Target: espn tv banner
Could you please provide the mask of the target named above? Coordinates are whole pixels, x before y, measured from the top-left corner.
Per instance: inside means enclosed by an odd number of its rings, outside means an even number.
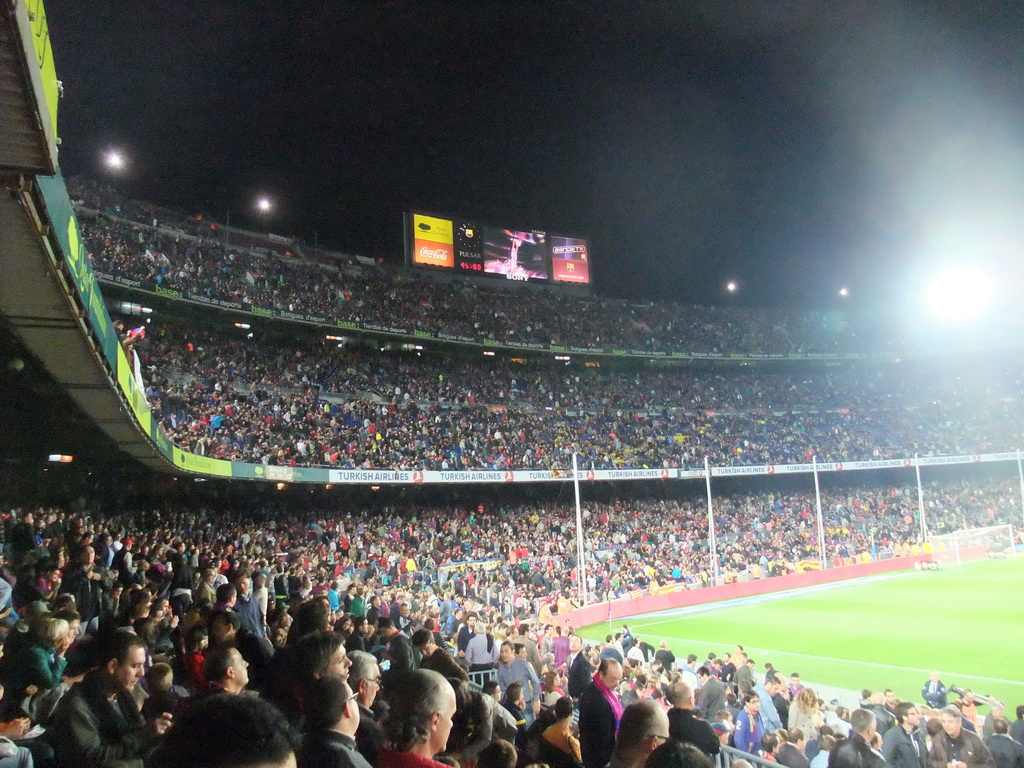
[[[446,219],[437,218],[420,214],[413,214],[413,263],[418,264],[452,268],[455,262],[454,253],[453,221]]]

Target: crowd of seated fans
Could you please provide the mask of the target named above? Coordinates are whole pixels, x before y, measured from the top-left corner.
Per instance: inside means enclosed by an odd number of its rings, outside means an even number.
[[[5,518],[0,584],[4,654],[0,661],[0,734],[9,738],[9,756],[0,749],[0,766],[247,765],[238,756],[259,747],[298,755],[299,765],[423,766],[403,753],[509,768],[518,761],[601,768],[614,756],[638,768],[666,738],[690,743],[708,755],[731,738],[742,749],[752,727],[743,696],[783,694],[775,679],[745,686],[741,650],[700,667],[627,633],[591,647],[554,625],[576,593],[571,509],[555,506],[428,508],[352,511],[342,501],[337,509],[266,508],[250,512],[170,507],[161,510],[72,513],[56,510],[12,510]],[[708,579],[700,502],[636,499],[589,505],[585,521],[591,599],[604,599],[659,583],[698,587]],[[723,496],[716,507],[724,579],[764,578],[794,570],[797,561],[814,555],[812,501],[806,494]],[[828,551],[837,558],[909,553],[916,542],[916,494],[909,489],[871,487],[832,492],[825,496]],[[1014,483],[949,484],[927,488],[929,524],[933,531],[992,524],[1017,515]],[[780,721],[804,735],[827,721],[840,730],[860,722],[820,711],[816,696],[804,716]],[[778,744],[757,740],[756,751],[784,749]],[[712,677],[729,687],[714,699]],[[697,710],[716,726],[694,724]]]
[[[927,362],[804,370],[628,370],[468,359],[438,353],[428,356],[386,353],[288,337],[241,338],[217,331],[152,326],[145,341],[137,343],[149,399],[168,438],[187,451],[217,458],[281,465],[400,469],[567,469],[574,450],[585,469],[700,467],[706,455],[714,466],[850,461],[1011,450],[1024,441],[1021,429],[1022,383],[1012,363],[975,361],[970,376],[957,367]]]
[[[237,242],[228,245],[210,222],[183,215],[167,218],[167,212],[121,197],[94,184],[80,180],[69,183],[69,194],[81,204],[79,222],[95,269],[113,276],[246,305],[321,316],[333,321],[373,323],[409,331],[442,332],[482,341],[567,345],[581,348],[634,350],[644,352],[760,353],[764,354],[874,352],[902,351],[886,331],[870,328],[864,320],[855,326],[832,312],[702,307],[671,303],[632,303],[608,298],[570,296],[549,292],[524,293],[492,289],[467,282],[456,284],[434,282],[421,273],[350,262],[318,263],[300,258],[287,258],[266,248],[250,249]]]

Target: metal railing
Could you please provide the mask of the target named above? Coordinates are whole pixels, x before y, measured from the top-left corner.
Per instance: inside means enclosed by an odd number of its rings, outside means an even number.
[[[731,768],[737,761],[741,760],[745,761],[755,768],[779,768],[778,763],[774,763],[763,758],[723,744],[719,753],[715,758],[716,768]]]

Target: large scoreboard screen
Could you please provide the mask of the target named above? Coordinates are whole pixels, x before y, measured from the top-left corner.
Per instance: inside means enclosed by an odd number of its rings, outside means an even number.
[[[541,231],[506,229],[462,219],[412,212],[407,215],[407,260],[410,265],[437,268],[498,279],[526,282],[589,285],[591,280],[589,264],[590,257],[588,242],[583,238],[549,234]]]

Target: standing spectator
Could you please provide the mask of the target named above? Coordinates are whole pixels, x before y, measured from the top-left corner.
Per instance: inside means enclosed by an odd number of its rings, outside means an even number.
[[[753,755],[757,755],[766,730],[763,720],[760,714],[761,703],[760,698],[756,693],[749,691],[742,695],[744,705],[736,720],[736,728],[734,734],[734,742],[735,748]]]
[[[660,662],[667,674],[675,669],[676,657],[670,649],[667,641],[662,641],[659,645],[659,649],[655,654],[655,660]]]
[[[738,693],[741,693],[748,689],[753,689],[754,685],[754,675],[753,670],[755,662],[747,657],[741,652],[737,652],[735,655],[736,670],[733,677]]]
[[[241,693],[247,686],[249,681],[248,664],[237,649],[229,646],[221,646],[208,653],[204,659],[203,668],[203,677],[206,682],[205,691],[199,695],[214,695],[220,693],[226,693],[234,695]]]
[[[570,638],[567,633],[563,635],[563,628],[559,625],[554,626],[554,636],[551,642],[554,664],[557,668],[566,665],[570,653]]]
[[[726,698],[726,692],[724,684],[713,676],[707,666],[701,666],[696,672],[701,685],[699,700],[699,707],[702,717],[709,722],[714,720],[719,710],[725,708]]]
[[[87,633],[95,633],[98,628],[98,620],[102,605],[101,599],[102,591],[101,576],[94,566],[95,553],[91,546],[85,545],[74,550],[71,557],[74,565],[66,570],[59,592],[71,594],[75,599],[75,608],[81,616],[81,621]]]
[[[500,654],[500,646],[495,642],[492,632],[492,626],[488,623],[484,623],[481,628],[482,631],[471,637],[465,650],[465,660],[468,665],[470,673],[494,669]]]
[[[819,707],[817,694],[812,688],[802,687],[789,708],[787,723],[789,729],[800,728],[809,733],[821,727],[825,721],[824,716]]]
[[[594,673],[591,665],[583,649],[584,645],[582,637],[574,633],[570,637],[570,653],[568,657],[568,692],[571,697],[578,700],[589,686]]]
[[[681,668],[682,681],[687,684],[694,693],[696,695],[700,688],[700,684],[697,672],[697,655],[692,653],[687,656],[686,662]]]
[[[1018,705],[1015,711],[1016,719],[1012,724],[1010,733],[1012,738],[1019,743],[1024,744],[1024,705]]]
[[[384,730],[377,722],[372,708],[380,688],[382,675],[376,660],[371,654],[361,651],[352,651],[347,654],[351,663],[348,681],[355,694],[359,707],[359,724],[355,736],[357,749],[371,765],[376,766],[380,749],[385,740]]]
[[[585,768],[604,768],[611,758],[615,745],[615,738],[623,713],[623,708],[616,693],[623,674],[622,665],[613,659],[603,659],[593,677],[591,685],[584,691],[580,699],[579,716],[579,729],[582,757]],[[664,734],[667,736],[667,722]]]
[[[1024,768],[1024,746],[1012,739],[1009,735],[1009,724],[1005,718],[999,717],[994,719],[993,728],[993,734],[986,743],[993,757],[997,768]]]
[[[389,698],[397,687],[400,680],[404,675],[414,669],[414,659],[413,648],[409,637],[398,631],[391,619],[383,616],[376,622],[382,641],[388,645],[384,655],[390,664],[383,677],[383,686]]]
[[[979,736],[963,727],[961,712],[955,705],[949,705],[941,710],[938,716],[943,729],[934,736],[929,754],[929,758],[932,768],[995,768],[995,763],[992,755]]]
[[[885,768],[886,764],[883,756],[872,747],[877,735],[875,715],[868,709],[857,709],[851,715],[851,724],[852,732],[850,737],[836,746],[832,753],[828,764],[829,768]],[[942,768],[947,768],[944,762]]]
[[[930,678],[928,682],[922,687],[922,697],[927,705],[934,709],[941,709],[947,705],[947,688],[941,681],[937,670],[931,670],[929,674]]]
[[[710,757],[718,754],[720,750],[720,742],[712,727],[704,720],[699,718],[694,710],[693,691],[686,682],[678,681],[669,686],[667,698],[672,708],[668,711],[669,733],[674,740],[693,744]]]
[[[895,706],[896,725],[889,729],[883,736],[882,754],[886,761],[887,768],[927,768],[927,748],[924,736],[919,729],[921,716],[916,705],[911,702],[900,702]]]
[[[456,699],[454,690],[447,680],[437,673],[429,670],[414,670],[401,678],[394,692],[393,701],[386,723],[386,729],[389,735],[392,751],[383,751],[380,755],[380,768],[447,768],[444,764],[434,761],[432,757],[444,751],[453,723],[452,719],[456,711]]]
[[[779,748],[776,757],[778,763],[787,768],[809,768],[809,761],[805,754],[806,738],[802,729],[794,728],[787,731],[786,743]]]
[[[530,625],[523,621],[519,626],[517,632],[518,636],[515,642],[524,646],[527,660],[533,667],[539,678],[543,671],[543,667],[538,645],[529,634]]]
[[[329,675],[315,681],[309,690],[305,701],[306,719],[309,730],[304,739],[298,755],[297,768],[370,768],[370,763],[357,751],[355,736],[359,725],[361,712],[350,687],[337,676]]]
[[[522,685],[525,704],[525,714],[527,726],[531,725],[540,710],[542,695],[540,680],[533,668],[526,660],[515,657],[513,645],[510,641],[505,641],[500,645],[498,672],[498,681],[503,692],[515,681]]]
[[[654,702],[648,700],[634,703],[625,709],[622,715],[621,722],[615,741],[612,755],[608,763],[609,768],[642,768],[653,751],[670,739],[668,718],[664,709]]]
[[[772,678],[763,684],[758,684],[753,687],[753,691],[760,697],[761,705],[761,716],[767,731],[774,731],[783,728],[783,724],[772,698],[779,689],[776,679]]]
[[[556,701],[553,708],[555,722],[543,731],[539,744],[538,760],[543,762],[554,768],[568,768],[582,763],[582,756],[579,741],[573,736],[572,729],[574,707],[571,697],[563,696]]]

